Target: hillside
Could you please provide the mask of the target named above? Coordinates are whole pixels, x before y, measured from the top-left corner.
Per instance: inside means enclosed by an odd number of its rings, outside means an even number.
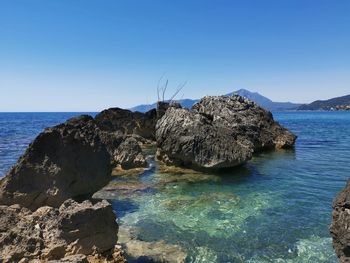
[[[298,109],[299,110],[350,110],[350,95],[345,95],[347,96],[338,97],[326,100],[318,100],[308,104],[301,105]]]

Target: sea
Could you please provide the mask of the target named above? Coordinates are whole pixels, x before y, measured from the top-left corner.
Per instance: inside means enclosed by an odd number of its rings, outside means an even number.
[[[252,160],[243,166],[214,174],[199,175],[191,172],[187,174],[169,173],[165,174],[158,170],[156,164],[151,162],[151,168],[140,176],[133,176],[114,179],[116,184],[121,183],[139,188],[139,191],[109,192],[105,197],[111,201],[121,228],[134,229],[135,238],[147,242],[156,242],[161,240],[168,244],[178,245],[187,255],[186,262],[200,263],[245,262],[338,262],[333,250],[329,227],[331,222],[332,202],[336,195],[344,186],[350,175],[350,112],[273,112],[275,119],[298,136],[295,149],[266,152],[254,156]],[[46,127],[52,126],[81,113],[0,113],[0,177],[4,176],[24,151],[30,142]]]

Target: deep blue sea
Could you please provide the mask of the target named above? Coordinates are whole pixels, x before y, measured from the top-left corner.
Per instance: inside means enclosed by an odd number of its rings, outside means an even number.
[[[109,193],[118,217],[119,225],[137,229],[137,238],[146,241],[163,240],[167,243],[180,245],[188,253],[187,262],[310,262],[337,262],[331,244],[331,240],[328,229],[331,221],[331,203],[337,192],[343,187],[350,174],[350,112],[276,112],[273,117],[298,136],[295,150],[268,152],[256,156],[244,166],[217,174],[201,176],[189,174],[181,178],[177,175],[162,174],[153,169],[139,177],[123,179],[123,183],[142,184],[149,186],[147,191],[138,191],[122,195]],[[33,138],[44,128],[61,122],[78,113],[0,113],[0,176],[4,175],[22,153]]]

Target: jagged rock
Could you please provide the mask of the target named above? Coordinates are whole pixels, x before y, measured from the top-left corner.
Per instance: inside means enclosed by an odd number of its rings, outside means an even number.
[[[229,167],[241,164],[250,159],[252,155],[252,149],[238,141],[231,135],[231,131],[226,127],[213,125],[212,119],[202,114],[195,113],[185,109],[179,109],[170,107],[161,119],[157,123],[156,130],[157,146],[158,144],[157,158],[169,165],[183,166],[187,166],[195,168],[218,168]]]
[[[333,246],[337,255],[341,262],[350,262],[350,231],[349,227],[350,223],[350,181],[349,179],[344,189],[340,192],[338,194],[333,203],[332,223],[330,228],[330,232],[332,236],[333,240]]]
[[[111,132],[120,131],[124,134],[135,134],[140,136],[146,139],[154,140],[155,136],[155,127],[157,116],[156,110],[154,109],[149,111],[145,113],[136,112],[132,112],[128,110],[117,108],[110,108],[99,113],[95,118],[96,121],[101,130]]]
[[[118,227],[111,205],[106,201],[98,202],[94,204],[90,201],[85,201],[80,204],[70,199],[62,204],[59,208],[55,208],[47,206],[42,207],[33,212],[18,205],[6,206],[0,206],[0,262],[19,262],[21,259],[24,262],[39,260],[40,262],[52,260],[58,260],[55,262],[86,262],[84,256],[99,255],[104,255],[109,254],[110,258],[115,251]]]
[[[140,167],[147,167],[147,165],[146,158],[142,152],[142,150],[138,142],[135,138],[131,137],[128,137],[121,143],[117,149],[114,154],[114,159],[115,163],[120,165],[123,169],[128,169]]]
[[[194,105],[191,111],[174,107],[169,107],[164,114],[158,121],[156,127],[156,136],[158,147],[157,158],[168,165],[186,166],[194,168],[220,168],[236,166],[245,162],[251,158],[253,153],[267,149],[292,147],[297,137],[274,121],[271,113],[263,109],[253,102],[238,95],[234,95],[230,97],[223,96],[205,97],[198,103]]]
[[[231,129],[233,136],[245,143],[250,142],[253,144],[254,152],[256,152],[267,149],[280,148],[289,148],[293,146],[296,140],[296,136],[280,125],[273,118],[271,112],[267,111],[248,99],[235,94],[231,96],[207,96],[202,99],[192,107],[192,110],[197,113],[204,114],[213,119],[214,125],[227,127]]]
[[[159,101],[157,104],[157,119],[159,119],[164,115],[166,111],[169,107],[178,108],[182,108],[182,107],[179,103],[173,102],[170,103],[168,102]]]
[[[32,210],[45,205],[56,207],[60,206],[65,199],[72,198],[80,199],[89,196],[101,188],[109,182],[111,173],[110,156],[104,143],[102,143],[99,134],[98,129],[92,117],[84,115],[69,120],[64,123],[51,128],[45,129],[29,146],[24,154],[18,161],[1,183],[0,190],[0,204],[19,204]]]

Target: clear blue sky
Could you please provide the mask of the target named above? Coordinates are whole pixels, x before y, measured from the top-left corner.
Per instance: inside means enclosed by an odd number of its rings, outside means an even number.
[[[0,8],[0,111],[96,111],[112,106],[129,107],[142,103],[149,103],[156,100],[156,82],[165,71],[169,82],[169,89],[175,89],[176,85],[186,80],[189,82],[184,90],[184,97],[197,98],[206,95],[224,94],[242,88],[258,92],[276,101],[308,102],[314,100],[350,94],[350,1],[346,0],[244,0],[240,1],[208,0],[146,0],[101,1],[75,0],[1,0]]]

